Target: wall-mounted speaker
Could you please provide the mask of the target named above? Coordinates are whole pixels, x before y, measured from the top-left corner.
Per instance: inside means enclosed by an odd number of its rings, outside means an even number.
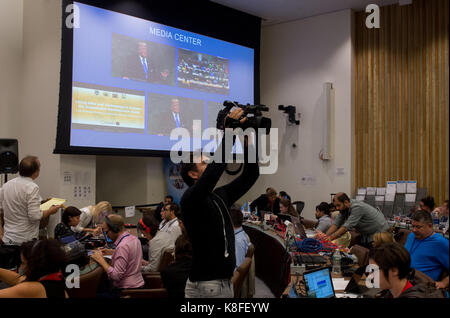
[[[324,129],[324,146],[322,154],[322,160],[329,160],[333,158],[334,154],[334,135],[335,125],[335,91],[333,87],[333,83],[325,83],[325,93],[326,97],[325,106],[325,111],[326,123]]]
[[[18,172],[19,159],[18,150],[18,139],[0,139],[0,173],[4,173],[13,174]]]

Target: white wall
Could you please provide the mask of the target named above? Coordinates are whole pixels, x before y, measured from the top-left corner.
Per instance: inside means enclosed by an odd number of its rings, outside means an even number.
[[[41,163],[41,174],[37,180],[42,197],[58,196],[60,192],[59,184],[60,156],[52,154],[55,142],[59,89],[61,18],[59,1],[25,0],[23,14],[23,74],[20,87],[21,102],[18,108],[16,124],[18,128],[18,137],[21,151],[20,158],[29,154],[39,156]]]
[[[18,88],[21,72],[19,71],[21,67],[20,63],[22,56],[22,52],[23,4],[23,0],[0,0],[0,40],[2,44],[0,47],[0,93],[0,138],[11,138],[15,137],[13,121],[14,117],[14,111],[19,102],[18,99],[19,93]]]
[[[330,193],[341,191],[351,194],[353,176],[351,167],[352,157],[352,43],[351,32],[352,14],[351,9],[333,13],[262,28],[261,49],[261,103],[271,107],[272,127],[279,127],[279,168],[275,175],[262,175],[256,184],[243,199],[252,200],[269,186],[273,186],[277,191],[284,190],[290,194],[292,199],[305,201],[306,205],[302,215],[309,218],[314,218],[314,207],[322,201],[330,202]],[[319,160],[319,153],[323,145],[325,99],[324,82],[333,82],[335,90],[335,155],[333,160],[326,162]],[[279,104],[286,105],[294,105],[301,114],[301,126],[286,126],[286,118],[278,109]],[[304,185],[300,179],[304,176],[312,176],[314,180],[311,185]],[[345,175],[341,176],[336,175],[337,167],[345,169]],[[292,148],[294,142],[298,147]]]
[[[163,158],[131,157],[101,156],[97,156],[97,167],[96,171],[97,185],[97,201],[105,200],[110,201],[112,205],[129,205],[153,203],[161,202],[166,194],[167,188],[163,168]]]
[[[13,124],[15,117],[14,113],[20,102],[20,92],[19,87],[21,75],[23,19],[23,0],[0,0],[0,93],[0,138],[17,138],[17,127]]]
[[[330,193],[340,191],[350,192],[353,178],[351,169],[352,155],[352,76],[351,10],[343,11],[263,28],[261,43],[261,103],[271,106],[270,116],[274,127],[279,127],[279,140],[280,148],[278,173],[274,175],[261,176],[256,185],[242,200],[252,200],[269,186],[288,191],[294,199],[306,201],[305,216],[313,217],[313,207],[321,201],[330,201]],[[92,197],[92,203],[99,200],[109,200],[117,204],[129,204],[159,201],[165,195],[166,187],[161,158],[149,158],[62,156],[52,154],[55,141],[59,87],[61,20],[61,0],[0,0],[0,34],[7,44],[0,47],[1,72],[0,77],[2,91],[0,98],[1,111],[0,122],[0,135],[19,138],[21,158],[27,154],[34,154],[40,157],[42,165],[41,176],[37,179],[43,197],[54,196],[63,196],[71,202],[77,202],[69,189],[64,187],[63,172],[84,170],[91,173],[91,181],[97,188],[97,198]],[[323,83],[332,81],[336,90],[336,110],[335,159],[327,163],[322,162],[317,158],[322,145],[324,118],[324,98]],[[300,127],[286,127],[285,117],[277,109],[278,104],[295,105],[302,114]],[[315,185],[302,185],[301,176],[315,176]],[[336,176],[335,167],[344,167],[345,176]],[[295,149],[290,146],[294,142],[298,145]],[[7,72],[3,71],[5,65]]]

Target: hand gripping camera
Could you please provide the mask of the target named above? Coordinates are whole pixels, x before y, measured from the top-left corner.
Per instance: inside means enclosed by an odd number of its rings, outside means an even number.
[[[237,103],[239,102],[224,101],[223,105],[226,107],[220,111],[219,111],[217,119],[217,129],[225,130],[225,126],[233,129],[240,128],[244,130],[248,128],[253,128],[256,132],[260,128],[265,129],[265,134],[269,134],[271,126],[271,119],[266,117],[261,116],[263,111],[267,111],[270,109],[264,105],[249,105],[251,104],[244,105]],[[240,122],[240,120],[235,120],[231,118],[226,117],[230,111],[234,107],[243,108],[244,112],[242,119],[247,116],[247,120],[243,123]]]

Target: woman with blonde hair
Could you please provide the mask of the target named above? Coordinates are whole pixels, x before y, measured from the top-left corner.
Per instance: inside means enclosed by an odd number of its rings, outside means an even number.
[[[373,244],[372,242],[373,247],[378,247],[384,244],[389,243],[395,243],[395,240],[393,234],[389,232],[378,232],[374,234],[373,239],[374,239]]]
[[[104,220],[104,217],[112,213],[112,207],[110,203],[106,201],[102,201],[93,206],[88,206],[79,210],[83,213],[80,216],[80,221],[77,226],[72,228],[73,231],[78,232],[84,231],[85,232],[96,232],[96,231],[100,224],[102,224]]]

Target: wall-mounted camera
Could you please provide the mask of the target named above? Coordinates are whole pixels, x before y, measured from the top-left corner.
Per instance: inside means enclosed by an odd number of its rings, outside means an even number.
[[[278,109],[288,114],[288,118],[289,122],[293,124],[297,125],[301,124],[299,120],[296,120],[296,107],[291,105],[286,106],[282,105],[280,105],[279,104]]]

